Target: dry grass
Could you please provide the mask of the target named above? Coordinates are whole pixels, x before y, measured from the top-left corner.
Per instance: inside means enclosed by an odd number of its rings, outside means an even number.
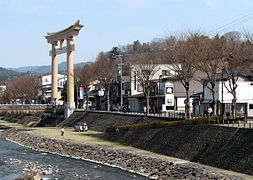
[[[0,124],[11,127],[17,128],[21,128],[30,129],[34,131],[32,132],[38,134],[53,138],[69,140],[75,142],[91,144],[103,146],[114,147],[122,148],[120,147],[125,147],[127,146],[119,143],[104,140],[100,138],[90,136],[93,134],[101,134],[102,132],[95,131],[89,130],[86,132],[76,132],[72,127],[68,127],[64,128],[65,132],[63,136],[61,136],[61,127],[27,127],[22,125],[22,124],[6,122],[7,121],[0,121]]]

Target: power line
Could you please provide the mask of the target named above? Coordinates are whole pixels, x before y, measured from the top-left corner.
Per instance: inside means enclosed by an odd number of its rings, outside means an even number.
[[[252,17],[253,19],[253,10],[251,10],[251,12],[245,15],[230,22],[221,26],[211,30],[211,31],[208,32],[211,33],[212,33],[216,31],[220,31],[226,29],[228,27],[230,27],[234,25],[238,26],[238,25],[242,24],[251,20]]]
[[[234,24],[229,25],[231,26],[224,27],[224,28],[219,30],[219,32],[222,32],[229,28],[236,27],[240,25],[250,21],[253,20],[253,15],[249,17],[248,18]]]
[[[224,28],[224,27],[232,24],[237,22],[238,21],[243,20],[243,19],[248,17],[249,16],[253,15],[253,9],[252,12],[248,13],[248,14],[234,20],[226,24],[216,28],[210,31],[210,32],[215,31],[219,29]]]

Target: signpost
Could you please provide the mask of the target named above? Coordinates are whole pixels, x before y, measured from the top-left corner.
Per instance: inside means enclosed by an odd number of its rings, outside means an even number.
[[[83,87],[80,87],[79,95],[80,99],[84,99],[84,91]]]
[[[236,103],[236,99],[232,99],[232,103],[235,104]]]

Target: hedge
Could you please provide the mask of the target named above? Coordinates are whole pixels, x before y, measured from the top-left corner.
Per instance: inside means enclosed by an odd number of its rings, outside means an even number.
[[[210,121],[214,121],[219,120],[219,116],[214,116],[210,117],[203,117],[195,119],[191,119],[172,121],[165,121],[155,122],[143,124],[139,124],[120,126],[107,126],[106,128],[106,132],[116,132],[116,128],[117,129],[118,129],[117,131],[132,131],[149,129],[160,128],[172,127],[176,126],[189,125],[206,124],[210,122]]]

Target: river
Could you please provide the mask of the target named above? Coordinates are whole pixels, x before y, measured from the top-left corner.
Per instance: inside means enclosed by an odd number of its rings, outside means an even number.
[[[43,152],[36,151],[28,148],[23,147],[13,143],[7,141],[2,137],[0,131],[0,180],[13,180],[21,174],[29,172],[33,169],[37,171],[44,172],[44,175],[41,175],[42,178],[55,180],[53,179],[63,180],[92,179],[119,180],[118,179],[124,180],[133,179],[148,179],[144,177],[133,173],[122,170],[118,168],[110,167],[95,163],[61,156]]]

